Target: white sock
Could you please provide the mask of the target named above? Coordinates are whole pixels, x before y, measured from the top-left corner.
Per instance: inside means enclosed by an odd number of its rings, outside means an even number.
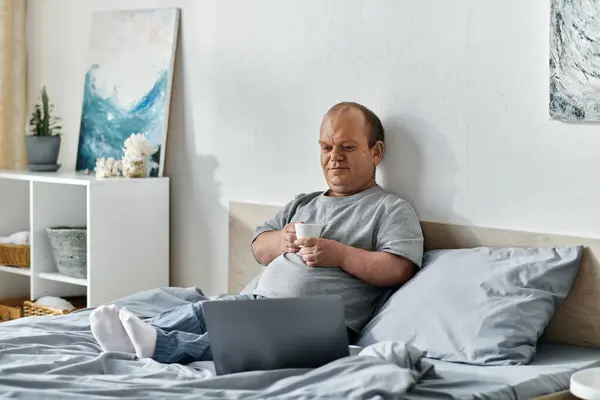
[[[117,306],[113,305],[107,305],[99,307],[92,311],[89,317],[90,321],[91,329],[93,335],[105,352],[113,352],[136,353],[133,345],[119,318],[119,310]]]
[[[153,356],[155,351],[157,336],[156,329],[150,325],[144,322],[126,309],[121,309],[119,313],[119,318],[133,345],[136,354],[139,359],[149,358]]]

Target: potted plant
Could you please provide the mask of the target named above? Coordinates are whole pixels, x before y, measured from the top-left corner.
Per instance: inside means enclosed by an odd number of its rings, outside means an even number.
[[[61,143],[59,118],[52,115],[54,107],[49,101],[45,85],[41,92],[41,104],[36,104],[29,123],[29,134],[26,138],[26,148],[28,160],[28,168],[32,171],[55,171],[61,167],[57,163]]]

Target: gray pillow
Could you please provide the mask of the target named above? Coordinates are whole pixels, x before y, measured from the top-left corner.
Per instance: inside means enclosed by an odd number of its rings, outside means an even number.
[[[427,357],[450,361],[481,365],[527,364],[534,357],[537,341],[553,315],[557,305],[565,299],[577,273],[583,252],[582,245],[563,248],[483,248],[429,251],[424,255],[424,267],[414,278],[397,291],[393,295],[361,332],[357,344],[363,347],[384,340],[403,341],[425,351]]]

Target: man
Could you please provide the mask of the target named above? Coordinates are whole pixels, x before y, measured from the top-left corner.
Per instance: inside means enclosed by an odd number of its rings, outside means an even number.
[[[385,151],[384,130],[380,120],[373,112],[360,104],[344,102],[333,106],[323,117],[320,133],[321,164],[328,187],[328,191],[299,195],[278,212],[274,218],[257,228],[252,244],[252,250],[256,259],[267,267],[259,278],[257,285],[250,295],[226,296],[222,300],[292,297],[325,294],[338,294],[343,298],[347,328],[355,336],[369,320],[377,300],[388,288],[399,286],[411,278],[421,265],[423,250],[423,239],[418,219],[410,204],[378,186],[375,179],[376,168],[381,162]],[[151,357],[157,361],[167,363],[186,363],[212,359],[201,302],[175,308],[158,315],[147,324],[126,310],[110,306],[98,307],[90,316],[92,331],[104,351],[117,351],[135,353],[139,359]],[[294,223],[325,223],[321,237],[296,239]]]

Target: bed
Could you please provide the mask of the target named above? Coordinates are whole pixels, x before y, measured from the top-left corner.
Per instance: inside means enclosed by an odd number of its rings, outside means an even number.
[[[426,250],[468,248],[480,246],[499,246],[530,247],[584,245],[585,249],[580,269],[567,298],[554,315],[544,334],[535,360],[528,366],[488,367],[473,366],[430,360],[440,376],[430,380],[424,379],[408,394],[407,398],[423,399],[428,398],[462,398],[574,400],[567,390],[571,374],[580,369],[600,365],[600,266],[598,259],[600,252],[600,239],[587,238],[428,222],[422,222]],[[252,257],[248,245],[256,225],[273,215],[278,207],[267,205],[235,202],[230,204],[229,292],[236,293],[243,289],[263,269]]]
[[[0,396],[10,398],[87,398],[91,399],[110,398],[195,398],[261,399],[276,398],[323,398],[492,399],[547,399],[565,400],[572,399],[566,392],[570,375],[580,369],[600,365],[600,331],[596,310],[600,309],[599,268],[596,256],[600,252],[600,240],[429,223],[423,223],[427,249],[470,247],[481,245],[500,246],[528,246],[582,244],[587,246],[581,267],[570,294],[549,325],[535,358],[529,365],[517,366],[479,367],[424,358],[415,349],[400,343],[383,343],[367,347],[359,356],[347,357],[315,370],[287,370],[250,372],[216,377],[212,362],[200,362],[187,365],[163,365],[150,360],[134,360],[132,356],[118,353],[102,354],[89,329],[88,318],[90,310],[84,310],[61,317],[36,317],[0,324]],[[273,214],[278,207],[244,203],[230,203],[229,270],[229,293],[239,293],[262,269],[251,256],[249,242],[255,226]],[[205,298],[200,288],[158,288],[114,301],[143,318],[149,318],[166,309]]]

